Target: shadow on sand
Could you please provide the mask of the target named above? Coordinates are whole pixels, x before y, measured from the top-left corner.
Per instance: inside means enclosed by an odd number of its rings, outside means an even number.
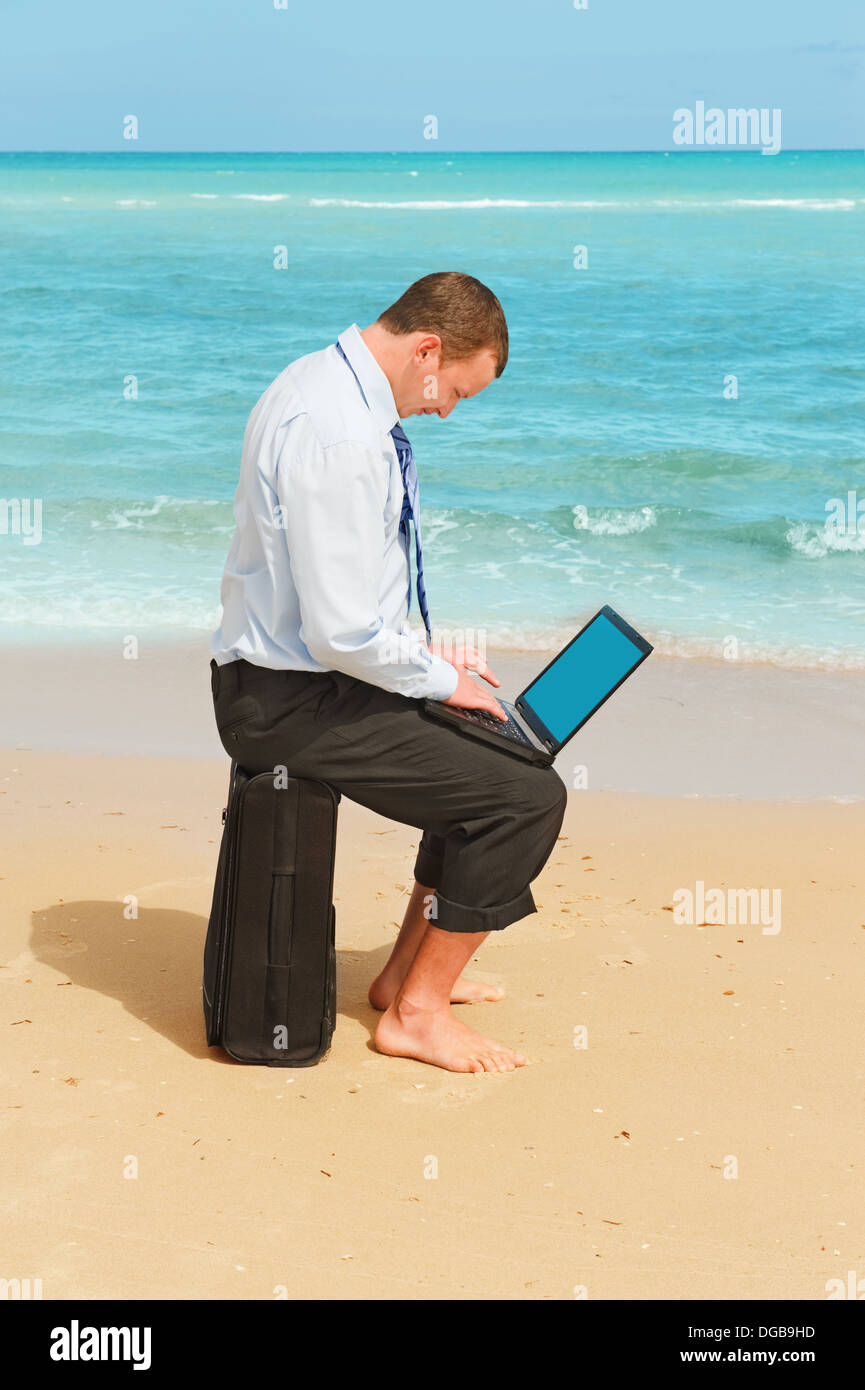
[[[125,920],[120,901],[76,901],[53,905],[33,912],[31,948],[36,957],[79,987],[118,1000],[127,1012],[192,1056],[239,1066],[220,1049],[207,1047],[201,1000],[202,958],[207,921],[202,915],[162,908],[140,908],[137,920]],[[370,1030],[369,1049],[379,1015],[367,1002],[367,989],[388,958],[390,947],[387,943],[371,951],[337,950],[338,1013],[357,1020]]]

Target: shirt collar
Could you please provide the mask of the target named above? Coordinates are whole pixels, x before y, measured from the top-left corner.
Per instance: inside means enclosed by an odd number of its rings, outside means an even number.
[[[353,324],[339,336],[338,341],[358,379],[370,410],[381,430],[389,433],[398,422],[399,416],[389,381],[362,337],[357,324]]]

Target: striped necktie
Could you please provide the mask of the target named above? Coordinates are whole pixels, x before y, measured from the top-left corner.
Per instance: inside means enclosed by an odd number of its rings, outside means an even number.
[[[419,484],[417,470],[410,443],[398,421],[390,432],[394,442],[401,471],[404,492],[400,522],[400,530],[409,542],[409,520],[414,522],[417,577],[417,587],[418,601],[427,637],[427,643],[431,643],[431,625],[424,580],[419,505]],[[340,343],[336,342],[336,347],[355,377],[365,402],[366,397],[360,382]],[[411,606],[411,574],[409,565],[409,611]]]
[[[419,504],[419,485],[417,471],[410,443],[401,425],[399,421],[390,432],[395,444],[403,481],[404,493],[400,525],[400,529],[409,541],[409,518],[414,522],[418,601],[427,636],[427,642],[431,643],[431,626],[424,579]],[[409,577],[409,609],[411,604],[411,583]]]

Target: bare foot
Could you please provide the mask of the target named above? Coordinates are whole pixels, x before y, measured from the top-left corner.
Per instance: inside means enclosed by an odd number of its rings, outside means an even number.
[[[450,1003],[460,1003],[493,1002],[502,999],[506,993],[503,989],[481,982],[470,980],[461,975],[453,985],[450,997]],[[401,979],[389,976],[386,968],[371,984],[368,994],[369,1003],[375,1008],[384,1011],[389,1007],[402,983]]]
[[[421,1009],[404,999],[395,1000],[384,1012],[376,1030],[374,1041],[377,1050],[388,1055],[411,1057],[455,1072],[485,1072],[510,1071],[525,1064],[527,1057],[485,1037],[456,1018],[449,1006],[434,1010]]]

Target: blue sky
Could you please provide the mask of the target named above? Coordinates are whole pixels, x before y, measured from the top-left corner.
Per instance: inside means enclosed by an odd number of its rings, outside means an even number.
[[[422,119],[432,113],[439,121],[438,150],[671,149],[672,110],[704,99],[708,105],[782,108],[785,148],[863,148],[865,133],[865,0],[588,0],[587,10],[575,10],[573,0],[445,0],[428,5],[409,0],[287,0],[286,9],[275,9],[274,0],[141,0],[132,6],[110,0],[3,0],[0,24],[0,150],[109,150],[122,148],[121,121],[128,113],[139,117],[141,150],[411,150],[425,148]]]

